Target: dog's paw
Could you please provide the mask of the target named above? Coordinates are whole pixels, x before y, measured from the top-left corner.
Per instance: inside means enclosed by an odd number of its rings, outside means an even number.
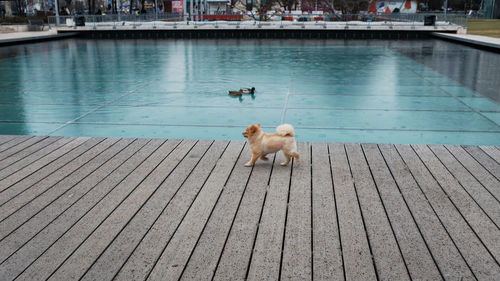
[[[286,166],[289,164],[287,162],[284,162],[279,165]]]
[[[250,162],[247,163],[243,166],[250,167],[253,165],[251,162]]]

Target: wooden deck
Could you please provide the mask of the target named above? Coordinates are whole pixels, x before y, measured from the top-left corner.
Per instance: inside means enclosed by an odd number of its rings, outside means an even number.
[[[0,280],[244,280],[500,280],[500,148],[468,146],[298,143],[302,161],[301,166],[280,167],[281,153],[266,162],[259,160],[253,168],[243,167],[251,155],[244,142],[147,139],[79,138],[1,135],[0,140]]]

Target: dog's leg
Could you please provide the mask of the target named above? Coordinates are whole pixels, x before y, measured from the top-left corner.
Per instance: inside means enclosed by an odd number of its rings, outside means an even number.
[[[287,166],[291,160],[291,155],[286,153],[284,153],[284,154],[286,158],[285,162],[281,163],[282,166]]]
[[[264,153],[260,158],[261,159],[267,161],[268,159]]]
[[[260,154],[252,154],[252,157],[250,161],[245,164],[245,166],[250,167],[248,166],[253,166],[257,159],[259,158]]]
[[[296,152],[294,152],[291,154],[296,160],[297,165],[300,165],[300,157],[298,153]]]

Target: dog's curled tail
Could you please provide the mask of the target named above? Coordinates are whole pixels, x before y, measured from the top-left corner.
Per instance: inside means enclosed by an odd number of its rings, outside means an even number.
[[[283,136],[295,137],[294,136],[294,129],[292,125],[288,124],[281,124],[283,125],[279,125],[276,129],[277,134]]]

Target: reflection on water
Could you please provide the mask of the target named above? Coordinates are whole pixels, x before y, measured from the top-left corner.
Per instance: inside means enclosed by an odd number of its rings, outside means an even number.
[[[439,40],[425,40],[421,41],[410,41],[404,42],[399,46],[393,46],[392,49],[396,50],[402,54],[409,57],[419,63],[426,66],[472,90],[493,100],[500,104],[500,54],[470,47],[455,43]]]
[[[410,41],[366,40],[96,40],[69,39],[50,42],[0,48],[0,81],[4,90],[0,93],[0,134],[36,134],[141,137],[154,137],[220,139],[242,139],[241,132],[248,124],[259,123],[270,132],[279,123],[289,122],[296,126],[298,139],[310,141],[421,143],[500,144],[500,106],[492,101],[500,103],[499,82],[500,55],[438,40]],[[257,94],[230,97],[228,91],[255,86]]]

